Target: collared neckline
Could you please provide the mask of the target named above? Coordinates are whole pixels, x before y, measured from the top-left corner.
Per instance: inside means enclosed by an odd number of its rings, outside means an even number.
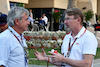
[[[74,38],[79,38],[80,37],[85,33],[86,30],[83,26],[82,28],[79,32]],[[71,35],[72,31],[70,34],[70,38],[73,38]]]
[[[21,36],[23,40],[23,35],[21,33],[21,35],[16,32],[10,25],[8,28],[9,29],[15,34],[13,35],[15,35],[19,38],[20,37],[21,39]]]

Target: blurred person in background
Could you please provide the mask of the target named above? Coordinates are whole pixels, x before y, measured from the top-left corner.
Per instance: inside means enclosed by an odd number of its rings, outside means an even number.
[[[48,21],[48,17],[47,19],[45,12],[44,14],[43,12],[42,19],[45,23],[45,26],[47,26]]]
[[[8,25],[7,27],[7,15],[5,14],[0,13],[0,33],[7,29]]]
[[[29,13],[30,17],[33,18],[32,8],[31,10],[30,8]]]

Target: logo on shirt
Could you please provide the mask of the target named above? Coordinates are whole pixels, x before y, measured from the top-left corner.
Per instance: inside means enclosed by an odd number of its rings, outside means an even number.
[[[79,43],[76,43],[76,45],[79,45]]]

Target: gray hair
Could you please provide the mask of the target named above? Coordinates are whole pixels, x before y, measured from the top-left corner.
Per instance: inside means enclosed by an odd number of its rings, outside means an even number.
[[[14,26],[15,24],[15,19],[19,19],[21,22],[22,16],[23,18],[23,13],[25,13],[28,17],[29,15],[29,11],[26,9],[22,7],[13,7],[8,13],[7,22],[9,27],[10,26]]]

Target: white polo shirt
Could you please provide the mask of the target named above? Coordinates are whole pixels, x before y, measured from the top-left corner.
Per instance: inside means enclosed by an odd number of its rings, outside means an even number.
[[[69,45],[69,41],[71,37],[71,46],[74,41],[76,37],[77,39],[73,45],[71,49],[71,50],[70,54],[69,59],[78,60],[83,60],[83,54],[89,54],[96,55],[97,45],[98,45],[97,40],[93,33],[90,32],[83,27],[77,35],[73,38],[71,35],[71,33],[65,36],[61,49],[61,52],[65,54],[63,55],[66,56],[68,51]],[[72,67],[66,64],[66,66],[64,67]]]
[[[48,22],[48,18],[45,16],[41,19],[45,21],[45,24],[49,23]]]

